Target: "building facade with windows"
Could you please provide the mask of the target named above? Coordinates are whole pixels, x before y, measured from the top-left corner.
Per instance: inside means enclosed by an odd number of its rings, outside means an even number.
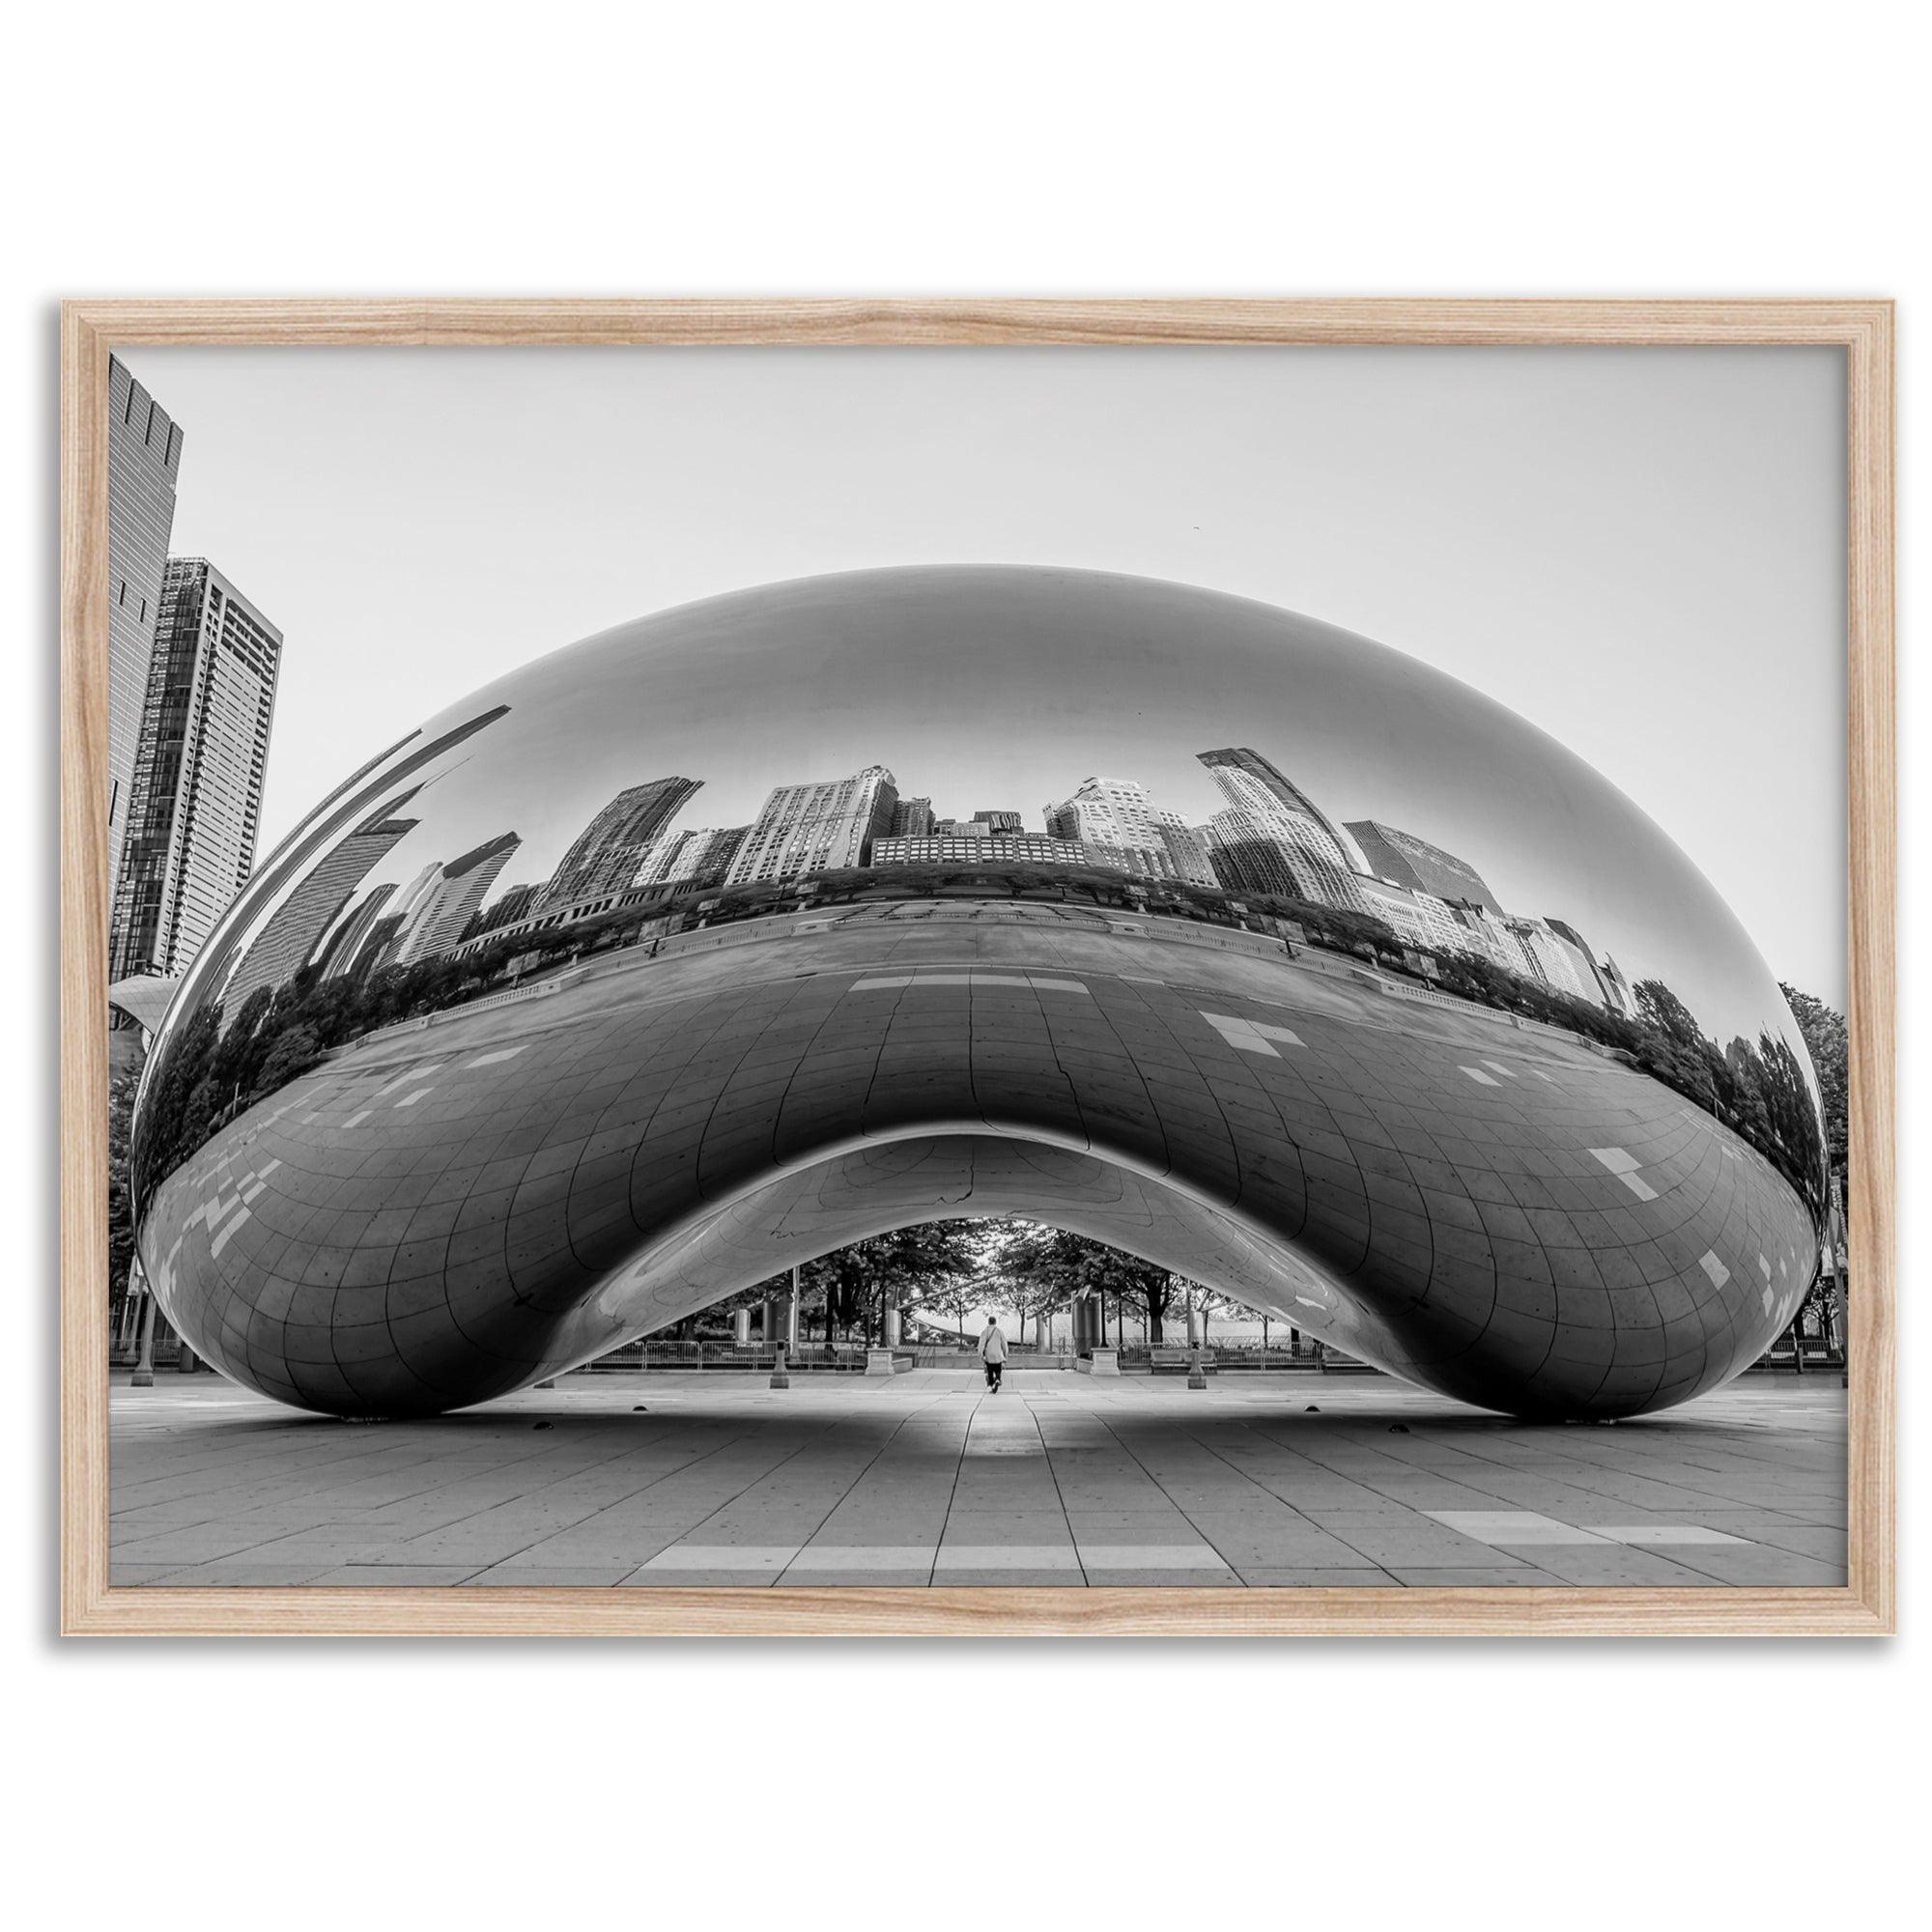
[[[110,357],[108,446],[109,689],[108,796],[108,878],[111,884],[120,878],[153,658],[167,570],[184,432],[117,357]]]
[[[922,838],[887,838],[874,840],[870,862],[873,868],[918,865],[978,865],[1009,863],[1021,865],[1080,867],[1115,870],[1124,869],[1117,853],[1095,853],[1080,841],[1017,832],[956,836],[937,833]]]
[[[1549,932],[1565,952],[1577,977],[1586,988],[1586,995],[1611,1012],[1626,1017],[1634,1017],[1635,1009],[1627,981],[1609,959],[1599,960],[1587,943],[1573,925],[1559,919],[1549,918],[1544,922]]]
[[[666,777],[627,788],[602,808],[568,849],[544,889],[542,902],[546,907],[573,903],[631,885],[670,819],[702,784],[680,777]]]
[[[1595,1003],[1598,998],[1595,982],[1586,983],[1565,944],[1543,920],[1521,916],[1508,916],[1502,923],[1520,950],[1528,975],[1555,991]]]
[[[1479,873],[1467,862],[1411,834],[1378,821],[1349,821],[1346,827],[1377,876],[1415,891],[1426,892],[1444,901],[1460,900],[1479,905],[1499,916],[1504,909]]]
[[[1131,876],[1212,885],[1217,882],[1208,856],[1206,839],[1187,827],[1179,815],[1156,807],[1145,787],[1135,781],[1096,776],[1086,779],[1068,799],[1045,807],[1045,829],[1050,836],[1082,844],[1091,852],[1111,852]]]
[[[110,966],[113,979],[149,973],[182,974],[252,873],[283,635],[205,558],[175,558],[167,563],[137,742],[110,927]]]
[[[1447,902],[1434,895],[1379,879],[1364,879],[1361,886],[1373,913],[1383,920],[1402,939],[1426,951],[1454,952],[1473,950],[1470,931]]]
[[[513,830],[486,840],[441,867],[396,951],[395,963],[406,966],[421,958],[436,958],[451,951],[477,913],[490,889],[523,842]]]
[[[739,846],[724,882],[728,886],[783,881],[822,869],[863,867],[870,860],[874,839],[888,836],[898,798],[895,776],[883,766],[871,765],[848,778],[775,787]]]
[[[223,992],[224,1010],[232,1018],[258,989],[275,987],[293,978],[315,955],[320,945],[344,913],[360,883],[419,822],[400,814],[417,793],[413,787],[390,801],[341,838],[270,915],[242,954]],[[379,898],[363,930],[374,930],[389,893],[378,887]],[[331,965],[348,951],[346,945],[331,957]]]
[[[663,874],[664,881],[673,883],[716,883],[724,880],[751,829],[748,825],[729,828],[704,828],[693,831],[673,854]]]
[[[1288,895],[1312,902],[1365,914],[1372,912],[1350,855],[1336,829],[1311,799],[1267,758],[1249,748],[1225,748],[1196,754],[1234,811],[1245,815],[1237,827],[1223,811],[1210,819],[1217,835],[1216,868],[1242,874],[1240,890],[1281,892],[1282,886],[1258,883],[1262,875],[1291,879]]]

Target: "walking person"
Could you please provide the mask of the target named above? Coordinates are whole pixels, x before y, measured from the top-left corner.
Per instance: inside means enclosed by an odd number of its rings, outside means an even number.
[[[986,1326],[980,1340],[979,1349],[985,1370],[988,1392],[999,1392],[1007,1351],[1005,1337],[994,1316],[989,1314]]]

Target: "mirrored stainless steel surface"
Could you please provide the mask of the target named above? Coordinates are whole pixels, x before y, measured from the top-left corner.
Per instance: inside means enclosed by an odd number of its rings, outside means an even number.
[[[937,568],[861,573],[768,586],[639,619],[537,661],[457,703],[364,763],[278,848],[195,959],[155,1043],[135,1116],[134,1184],[143,1262],[166,1311],[193,1346],[239,1380],[298,1406],[357,1415],[438,1412],[522,1387],[860,1236],[943,1215],[1034,1214],[1134,1250],[1405,1376],[1481,1405],[1529,1413],[1622,1415],[1679,1402],[1736,1374],[1787,1321],[1813,1275],[1826,1172],[1811,1073],[1776,984],[1745,933],[1687,857],[1605,781],[1513,713],[1408,657],[1305,617],[1194,587],[1065,570]]]

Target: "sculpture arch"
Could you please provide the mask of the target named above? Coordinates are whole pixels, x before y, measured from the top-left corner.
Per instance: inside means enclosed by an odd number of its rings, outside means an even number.
[[[1790,1318],[1816,1263],[1810,1094],[1763,996],[1769,975],[1683,860],[1602,781],[1495,707],[1365,640],[1213,594],[1069,572],[867,573],[694,606],[539,662],[394,746],[312,812],[197,959],[157,1040],[135,1128],[143,1258],[165,1309],[198,1350],[236,1378],[296,1406],[347,1414],[433,1414],[535,1382],[851,1238],[954,1213],[1030,1212],[1162,1262],[1368,1360],[1466,1401],[1523,1413],[1614,1417],[1679,1402],[1736,1374]],[[862,672],[890,639],[896,668],[947,664],[965,625],[1088,671],[1096,641],[1168,634],[1183,618],[1199,639],[1200,717],[1181,720],[1200,784],[1227,799],[1213,846],[1139,781],[1088,778],[1036,835],[990,809],[955,834],[892,832],[877,765],[787,791],[781,780],[854,763],[866,724]],[[1377,875],[1317,793],[1241,736],[1298,733],[1305,759],[1356,710],[1382,750],[1359,783],[1391,785],[1405,737],[1440,728],[1511,758],[1510,784],[1547,819],[1507,877],[1556,881],[1569,917],[1519,920]],[[1763,1013],[1729,1053],[1653,994],[1640,1027],[1604,975],[1599,1008],[1580,997],[1592,932],[1683,956],[1710,1009]],[[773,623],[821,639],[820,670],[852,704],[837,745],[801,743],[785,690],[760,696],[753,674]],[[1565,825],[1587,821],[1594,837],[1641,843],[1658,899],[1699,909],[1694,954],[1590,870]],[[754,755],[656,711],[739,647]],[[710,775],[730,768],[737,797],[773,796],[720,864],[717,833],[678,834]],[[1361,909],[1460,923],[1469,956]],[[1008,718],[1037,762],[1082,723]],[[1132,659],[1094,705],[1109,719],[1134,708]],[[1525,970],[1478,970],[1499,932],[1516,933]],[[508,870],[526,842],[558,869],[534,888]],[[1143,702],[1179,703],[1170,665],[1153,661]],[[1753,1106],[1697,1089],[1733,1076]],[[711,872],[675,874],[695,838]],[[1264,716],[1279,681],[1294,719]]]

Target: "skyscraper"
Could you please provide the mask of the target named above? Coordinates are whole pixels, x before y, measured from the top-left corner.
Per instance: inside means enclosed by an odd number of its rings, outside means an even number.
[[[862,867],[868,861],[873,838],[888,835],[898,800],[894,774],[874,764],[843,780],[801,783],[774,788],[740,845],[724,881],[727,886],[786,880],[819,869]]]
[[[1049,836],[1118,854],[1121,866],[1133,876],[1182,879],[1201,884],[1215,884],[1203,838],[1189,829],[1179,815],[1155,807],[1145,787],[1136,781],[1090,776],[1067,800],[1045,807],[1045,827]]]
[[[647,866],[638,874],[635,884],[645,885],[723,878],[751,828],[696,828],[660,840]]]
[[[394,963],[407,966],[420,959],[436,957],[452,948],[476,913],[493,883],[522,844],[521,836],[509,831],[483,842],[443,866],[417,909],[412,923],[397,947]]]
[[[1638,1016],[1639,1005],[1635,991],[1623,970],[1611,955],[1606,953],[1602,962],[1603,977],[1611,995],[1611,1009],[1628,1018],[1634,1018]]]
[[[418,787],[410,787],[347,833],[266,922],[240,961],[222,994],[225,1014],[231,1021],[258,988],[276,986],[293,978],[311,958],[320,941],[340,917],[361,880],[415,827],[416,820],[396,815],[414,796]],[[346,947],[333,957],[355,961]]]
[[[130,819],[138,744],[167,566],[183,432],[116,357],[110,357],[108,516],[109,617],[108,877],[111,892],[120,875],[128,825]]]
[[[1444,900],[1459,900],[1480,905],[1500,916],[1503,909],[1482,877],[1465,861],[1411,834],[1378,821],[1349,821],[1346,829],[1354,838],[1376,875],[1415,891],[1428,892]]]
[[[1561,920],[1550,918],[1543,923],[1568,954],[1587,996],[1611,1012],[1628,1016],[1634,1013],[1634,1003],[1630,999],[1628,984],[1610,960],[1599,961],[1589,946],[1574,926]]]
[[[564,855],[543,894],[542,907],[567,905],[630,886],[664,827],[702,784],[677,776],[649,781],[621,792],[597,813]]]
[[[1188,883],[1210,886],[1218,883],[1210,858],[1208,834],[1203,829],[1188,826],[1180,814],[1162,809],[1155,812],[1156,830],[1166,848],[1175,877]]]
[[[458,939],[465,941],[484,936],[519,923],[530,915],[542,891],[541,884],[520,884],[507,887],[488,909],[473,916]]]
[[[336,978],[352,970],[369,935],[396,890],[393,881],[373,887],[349,914],[335,927],[315,959],[322,979]]]
[[[935,820],[930,798],[922,797],[898,800],[888,832],[891,837],[917,838],[928,836],[933,832]]]
[[[1215,854],[1217,872],[1227,864],[1235,870],[1261,873],[1278,870],[1293,882],[1291,896],[1369,915],[1373,912],[1337,829],[1305,793],[1266,758],[1249,748],[1226,748],[1196,754],[1235,811],[1248,815],[1239,824],[1239,837],[1232,840],[1222,829],[1226,814],[1216,813],[1212,820],[1223,840]],[[1279,891],[1242,880],[1247,890]],[[1276,847],[1271,859],[1259,847]]]
[[[205,559],[176,558],[167,562],[126,814],[126,833],[111,919],[110,970],[116,980],[139,972],[181,974],[252,872],[282,640],[281,634]]]
[[[1593,976],[1588,981],[1563,942],[1544,920],[1510,915],[1502,922],[1519,946],[1527,964],[1528,976],[1541,980],[1553,990],[1586,1000],[1597,1000],[1598,992]]]

